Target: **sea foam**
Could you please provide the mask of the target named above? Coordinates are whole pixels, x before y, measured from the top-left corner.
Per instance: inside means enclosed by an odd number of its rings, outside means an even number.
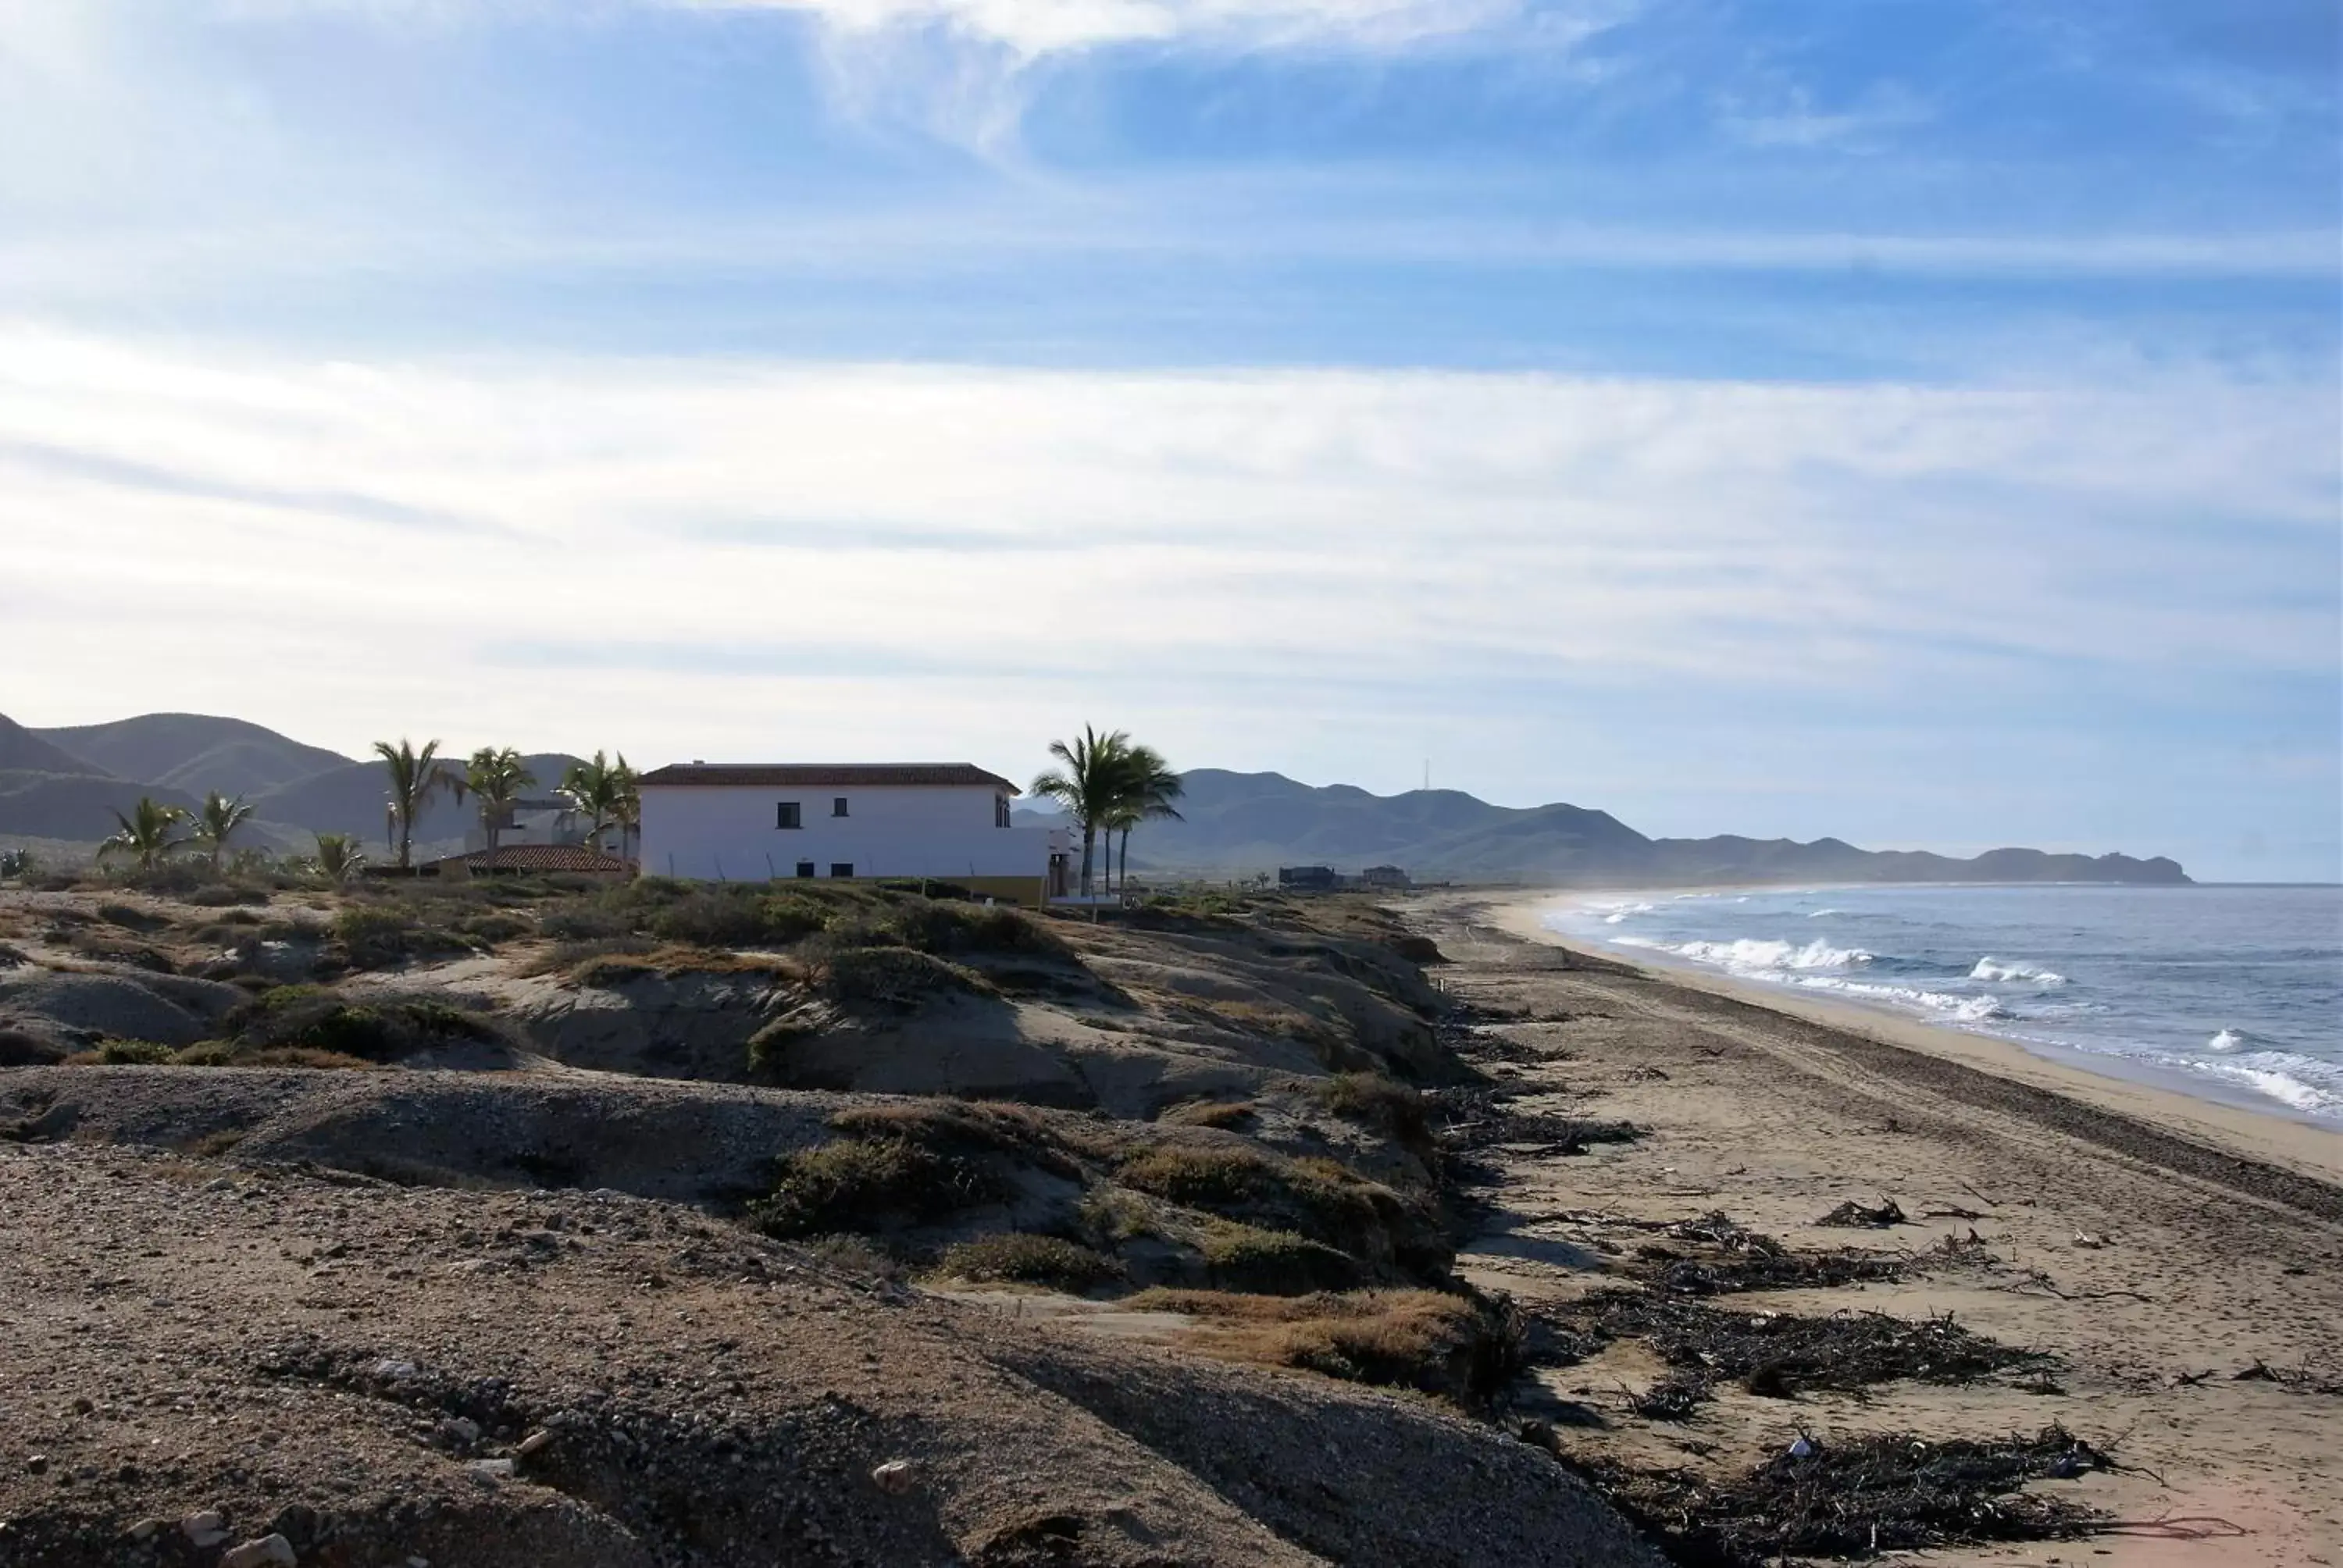
[[[2045,987],[2061,986],[2067,983],[2064,975],[2038,966],[2020,961],[2005,961],[1987,956],[1979,960],[1970,971],[1969,978],[1988,982],[2027,982]]]

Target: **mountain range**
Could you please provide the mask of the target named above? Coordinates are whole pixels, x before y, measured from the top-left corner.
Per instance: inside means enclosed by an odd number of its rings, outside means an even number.
[[[1133,862],[1151,869],[1230,872],[1293,865],[1322,865],[1353,872],[1373,865],[1396,865],[1419,879],[1556,881],[1626,886],[1678,886],[1750,882],[2074,881],[2177,884],[2189,880],[2170,859],[2056,854],[2013,847],[1962,859],[1922,851],[1865,851],[1830,837],[1810,842],[1725,836],[1693,839],[1648,838],[1604,811],[1562,803],[1508,809],[1456,790],[1416,790],[1384,798],[1351,786],[1312,787],[1279,775],[1200,769],[1182,774],[1182,819],[1148,822],[1132,836]],[[1051,819],[1035,811],[1019,816],[1038,823]]]
[[[1293,865],[1324,865],[1353,872],[1373,865],[1398,865],[1418,879],[1552,881],[1642,886],[1790,881],[2079,881],[2174,884],[2189,880],[2174,860],[2006,849],[1965,859],[1916,851],[1865,851],[1832,838],[1808,842],[1726,836],[1696,839],[1648,838],[1604,811],[1562,803],[1507,809],[1456,790],[1417,790],[1384,798],[1351,786],[1313,787],[1274,774],[1199,769],[1183,774],[1182,820],[1151,821],[1133,838],[1134,860],[1148,870],[1232,874]],[[253,839],[281,849],[306,847],[316,831],[347,832],[370,844],[383,842],[385,784],[380,763],[355,760],[237,719],[155,713],[103,724],[33,730],[0,716],[0,836],[92,843],[114,831],[114,815],[144,796],[190,808],[209,789],[245,797],[257,807]],[[468,809],[438,797],[417,826],[418,849],[452,847],[468,823]],[[547,753],[528,759],[541,789],[549,791],[574,758]],[[1019,810],[1021,822],[1059,821],[1044,812]]]
[[[126,811],[141,796],[190,809],[210,790],[244,798],[256,808],[246,831],[251,842],[281,849],[308,848],[316,832],[345,832],[373,847],[385,844],[385,774],[378,761],[359,761],[240,719],[190,714],[152,714],[101,724],[33,730],[0,715],[0,836],[92,843],[115,831],[116,811]],[[457,847],[471,819],[470,809],[437,795],[417,823],[417,852],[444,852]],[[548,793],[575,758],[543,753],[526,759],[541,789]]]

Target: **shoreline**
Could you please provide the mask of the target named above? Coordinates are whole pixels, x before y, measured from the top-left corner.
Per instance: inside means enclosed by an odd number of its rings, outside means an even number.
[[[1475,1151],[1473,1230],[1459,1245],[1457,1272],[1557,1329],[1560,1359],[1534,1365],[1516,1402],[1566,1458],[1603,1473],[1721,1483],[1794,1443],[1989,1442],[2056,1428],[2113,1455],[2119,1468],[2042,1489],[2097,1512],[2093,1545],[2048,1540],[1940,1548],[1915,1559],[1946,1566],[2115,1561],[2142,1568],[2278,1568],[2343,1560],[2343,1510],[2332,1432],[2343,1375],[2332,1329],[2343,1312],[2343,1138],[2303,1123],[2067,1069],[2007,1042],[1777,993],[1744,980],[1642,964],[1544,928],[1538,915],[1555,895],[1507,890],[1411,900],[1404,917],[1443,953],[1442,987],[1469,1010],[1460,1046],[1523,1125]],[[1765,1382],[1633,1331],[1585,1337],[1622,1288],[1698,1322],[1944,1324],[2043,1359],[2035,1372],[1930,1374],[1916,1367],[1842,1388]],[[1785,1269],[1727,1280],[1749,1235]],[[1878,1272],[1826,1276],[1805,1269],[1847,1258]],[[1645,1407],[1661,1390],[1689,1387],[1684,1402]]]
[[[1474,900],[1487,921],[1513,936],[1644,974],[1653,979],[1872,1040],[1877,1043],[1934,1056],[2292,1169],[2328,1182],[2343,1182],[2343,1129],[2275,1104],[2267,1107],[2181,1091],[2111,1064],[2103,1070],[2079,1051],[2054,1057],[1995,1034],[1955,1029],[1840,999],[1813,998],[1791,990],[1557,932],[1539,916],[1564,900],[1587,896],[1584,889],[1548,889]],[[1659,897],[1679,889],[1601,890]]]

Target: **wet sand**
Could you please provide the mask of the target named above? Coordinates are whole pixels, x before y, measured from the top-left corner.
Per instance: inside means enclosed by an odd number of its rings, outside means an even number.
[[[1720,979],[1639,968],[1556,937],[1537,918],[1558,895],[1447,895],[1411,900],[1406,910],[1453,961],[1433,972],[1486,1015],[1515,1060],[1492,1070],[1530,1098],[1522,1108],[1634,1121],[1648,1136],[1569,1157],[1528,1148],[1488,1151],[1499,1177],[1486,1229],[1460,1261],[1471,1278],[1525,1300],[1566,1300],[1615,1278],[1659,1224],[1720,1211],[1797,1249],[1860,1246],[1920,1255],[1951,1235],[1962,1251],[1896,1283],[1735,1294],[1715,1303],[1736,1311],[1954,1312],[1964,1327],[2058,1357],[2055,1393],[2020,1392],[2013,1378],[1945,1388],[1897,1382],[1853,1395],[1810,1392],[1782,1401],[1726,1386],[1687,1423],[1652,1422],[1624,1412],[1625,1394],[1654,1382],[1664,1369],[1638,1342],[1542,1375],[1564,1446],[1586,1457],[1721,1473],[1755,1462],[1796,1438],[1888,1431],[1983,1439],[2061,1422],[2134,1469],[2057,1485],[2132,1526],[2087,1542],[1974,1550],[1910,1561],[2343,1565],[2343,1136],[2296,1121],[2211,1103],[2046,1061],[2005,1042],[1791,998]],[[1854,1232],[1814,1223],[1840,1202],[1895,1200],[1913,1223]],[[2236,1377],[2259,1363],[2288,1374],[2283,1382]]]

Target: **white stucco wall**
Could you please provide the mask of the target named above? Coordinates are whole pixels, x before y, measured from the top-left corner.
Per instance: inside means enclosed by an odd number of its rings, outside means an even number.
[[[794,877],[799,861],[813,861],[817,878],[829,878],[834,864],[852,864],[855,877],[1042,877],[1047,875],[1051,836],[1047,828],[996,828],[996,792],[989,787],[893,787],[651,786],[641,787],[640,866],[644,873],[706,879],[757,880]],[[775,827],[778,802],[798,801],[802,827],[788,830]],[[835,797],[847,797],[850,815],[841,819],[831,815]]]

